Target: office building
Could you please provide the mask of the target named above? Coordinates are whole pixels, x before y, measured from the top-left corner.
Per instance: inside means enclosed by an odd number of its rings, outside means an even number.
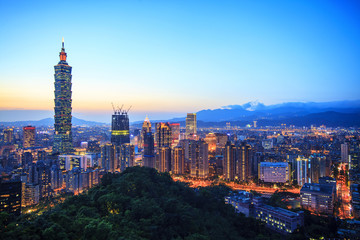
[[[119,146],[125,143],[130,143],[129,124],[129,118],[127,112],[120,109],[116,110],[115,110],[113,116],[112,114],[111,134],[111,143],[116,146]]]
[[[294,232],[295,230],[304,225],[304,219],[303,212],[298,212],[296,213],[285,209],[264,204],[260,201],[258,202],[254,201],[255,205],[254,210],[254,217],[260,220],[266,224],[266,226],[273,230],[283,234],[289,234]]]
[[[349,161],[349,145],[346,143],[342,144],[341,145],[341,162],[346,163],[350,162]]]
[[[22,182],[20,181],[1,181],[1,178],[0,181],[0,212],[4,211],[14,215],[18,216],[21,214],[22,192]]]
[[[166,146],[170,147],[172,142],[172,135],[170,125],[169,123],[162,123],[162,122],[156,124],[155,140],[155,144],[157,148],[166,147]]]
[[[259,165],[259,179],[265,182],[276,183],[285,183],[289,181],[290,181],[290,168],[288,163],[284,162],[261,162]]]
[[[27,127],[23,127],[23,148],[27,148],[34,147],[35,145],[35,138],[36,132],[35,127],[31,126],[25,126]]]
[[[323,214],[333,214],[333,205],[335,200],[336,186],[335,184],[329,184],[309,183],[305,183],[301,189],[300,193],[301,205],[305,209],[318,213]]]
[[[139,137],[138,146],[139,149],[143,149],[144,147],[144,140],[145,136],[147,133],[151,133],[151,122],[150,122],[148,117],[146,115],[146,117],[143,123],[140,135]]]
[[[55,105],[54,109],[55,113],[54,118],[55,122],[54,125],[55,129],[54,138],[53,149],[53,153],[58,154],[68,154],[73,152],[72,124],[72,93],[71,89],[72,83],[71,84],[72,77],[71,73],[72,67],[68,65],[66,61],[67,55],[65,51],[64,44],[64,40],[62,43],[62,48],[60,54],[60,61],[58,65],[54,66],[55,70]]]
[[[197,130],[197,126],[196,113],[188,113],[186,119],[186,138],[188,139],[192,139],[196,140]]]
[[[144,147],[143,154],[143,166],[148,167],[155,168],[155,158],[154,141],[154,137],[152,133],[153,132],[147,132],[144,136],[143,142],[144,140],[143,147]]]
[[[297,185],[301,186],[305,184],[306,183],[310,183],[311,181],[309,175],[309,159],[302,156],[298,156],[296,159],[296,165],[295,163],[292,170],[296,171],[295,172],[294,176],[296,176],[297,184]]]

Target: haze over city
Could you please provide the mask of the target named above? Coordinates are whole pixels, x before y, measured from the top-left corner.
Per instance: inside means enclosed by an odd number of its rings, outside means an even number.
[[[69,65],[73,66],[72,93],[74,116],[89,120],[108,122],[112,111],[111,102],[119,105],[132,106],[131,121],[143,120],[147,113],[151,119],[162,119],[185,116],[186,112],[193,112],[257,100],[267,105],[285,102],[322,102],[340,100],[357,100],[358,96],[360,70],[358,64],[360,57],[360,24],[359,3],[355,1],[305,1],[297,2],[275,1],[259,1],[255,2],[237,1],[218,2],[214,1],[117,1],[82,3],[67,1],[58,2],[38,1],[0,1],[0,30],[0,47],[2,55],[0,62],[0,101],[1,121],[36,120],[53,115],[54,66],[58,61],[62,38],[64,36]],[[36,110],[21,113],[21,119],[2,110]]]

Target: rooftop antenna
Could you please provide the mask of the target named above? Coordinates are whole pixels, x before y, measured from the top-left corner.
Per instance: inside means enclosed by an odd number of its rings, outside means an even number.
[[[119,108],[118,106],[118,114],[120,114],[124,105],[123,105]]]
[[[112,107],[115,114],[116,112],[116,110],[114,105],[112,101],[111,105],[112,103]]]
[[[132,104],[126,112],[127,115],[130,110],[132,106]]]

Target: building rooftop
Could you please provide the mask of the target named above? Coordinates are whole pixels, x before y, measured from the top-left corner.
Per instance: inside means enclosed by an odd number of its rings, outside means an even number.
[[[327,194],[332,194],[333,190],[334,192],[335,185],[331,184],[327,184],[309,183],[305,183],[301,189],[300,193],[301,192],[319,192]]]
[[[277,167],[288,167],[288,163],[286,162],[262,162],[261,163],[260,162],[261,166]]]

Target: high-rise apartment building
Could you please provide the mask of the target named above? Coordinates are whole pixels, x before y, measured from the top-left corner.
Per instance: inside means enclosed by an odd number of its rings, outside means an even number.
[[[7,128],[9,129],[5,129],[3,132],[4,134],[4,138],[3,140],[5,144],[12,144],[13,142],[13,129],[11,128]]]
[[[172,152],[172,163],[171,165],[172,169],[172,173],[177,174],[184,174],[185,166],[185,151],[183,147],[181,146],[175,146]]]
[[[115,147],[113,144],[109,143],[108,143],[101,146],[101,167],[105,169],[105,171],[114,172],[118,167],[118,162],[116,161],[117,159],[115,156]]]
[[[151,132],[151,123],[148,117],[146,116],[145,120],[144,120],[142,128],[139,139],[138,143],[138,147],[139,149],[143,149],[144,147],[144,139],[146,134],[150,132]]]
[[[236,174],[236,178],[241,181],[247,181],[251,176],[251,167],[252,149],[250,145],[245,142],[236,145],[236,170],[235,168]]]
[[[55,70],[55,105],[54,109],[55,113],[54,118],[55,122],[54,125],[55,129],[53,149],[53,153],[66,154],[73,152],[72,123],[72,93],[71,89],[72,83],[71,84],[72,77],[71,73],[72,67],[68,65],[66,61],[67,55],[65,51],[64,44],[64,40],[62,43],[62,48],[60,54],[60,61],[58,65],[54,66]]]
[[[236,156],[236,152],[235,145],[228,141],[225,146],[224,157],[223,162],[223,166],[224,176],[226,180],[233,181],[235,178],[235,174]]]
[[[126,143],[130,143],[129,126],[129,119],[128,115],[126,111],[116,110],[115,110],[113,115],[112,116],[111,137],[111,143],[115,145],[115,146],[119,146],[122,144]]]
[[[27,148],[34,147],[35,145],[35,139],[36,131],[34,126],[25,126],[27,127],[23,127],[23,148]]]
[[[195,137],[197,133],[197,126],[196,113],[188,113],[186,119],[186,138],[191,139],[195,139]]]
[[[144,136],[144,141],[143,148],[144,146],[143,157],[143,166],[148,167],[155,168],[155,160],[154,141],[154,137],[152,133],[153,132],[147,132]]]
[[[180,124],[178,123],[172,123],[170,124],[172,136],[172,146],[176,146],[178,144],[180,136]]]
[[[190,170],[190,176],[200,178],[204,178],[208,177],[209,173],[208,151],[208,145],[205,141],[199,140],[197,141],[191,141],[190,143],[189,150]]]
[[[171,170],[171,149],[169,146],[166,146],[158,148],[158,151],[156,157],[157,158],[156,161],[156,169],[161,172],[170,172]]]
[[[224,175],[225,179],[232,181],[232,180],[237,179],[241,181],[245,181],[249,179],[251,175],[251,146],[244,142],[235,145],[228,141],[225,146],[224,152],[223,167]]]
[[[169,123],[163,123],[161,122],[156,124],[155,141],[156,147],[159,148],[167,146],[169,147],[171,146],[172,138],[171,128]]]
[[[346,143],[342,144],[341,145],[341,161],[344,163],[348,163],[349,161],[349,145]]]
[[[116,147],[120,150],[116,150],[116,151],[118,155],[116,158],[120,159],[118,160],[120,169],[121,172],[125,170],[126,168],[134,166],[135,150],[134,145],[127,143],[125,143],[120,146]]]

